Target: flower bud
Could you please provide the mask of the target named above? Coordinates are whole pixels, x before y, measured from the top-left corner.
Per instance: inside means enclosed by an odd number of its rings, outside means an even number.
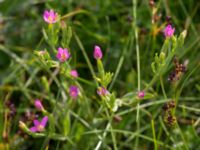
[[[73,97],[71,98],[76,99],[78,96],[79,92],[79,88],[76,86],[70,86],[69,91],[70,97]]]
[[[75,78],[77,78],[79,76],[77,70],[73,69],[75,70],[71,70],[70,73],[70,75]]]
[[[34,103],[34,104],[36,108],[36,109],[41,110],[43,110],[44,109],[42,104],[40,100],[38,99],[36,99]]]
[[[138,98],[140,99],[144,98],[145,94],[145,92],[143,91],[139,91],[138,94]]]
[[[99,87],[97,90],[97,94],[100,96],[105,96],[109,93],[106,88],[102,87]]]
[[[99,46],[95,46],[93,55],[95,59],[101,59],[103,55],[100,47]]]
[[[171,25],[167,25],[164,30],[164,34],[166,38],[168,37],[172,37],[175,31],[175,28],[171,28],[173,27]]]

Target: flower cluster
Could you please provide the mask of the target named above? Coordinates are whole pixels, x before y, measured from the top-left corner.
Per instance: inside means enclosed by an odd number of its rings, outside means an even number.
[[[175,109],[176,104],[174,100],[171,100],[171,101],[167,103],[163,106],[164,114],[164,121],[167,125],[171,127],[172,126],[174,126],[176,122],[176,118],[173,113],[174,107]]]
[[[32,121],[38,118],[38,115],[33,112],[29,111],[31,110],[26,110],[25,114],[24,115],[20,117],[20,122],[27,123],[25,124],[30,124],[32,122],[34,122]],[[26,132],[22,131],[24,130],[20,128],[17,133],[19,135],[24,138],[27,138],[27,134],[24,133]]]
[[[21,119],[19,123],[19,125],[21,129],[26,131],[26,127],[27,128],[24,122],[25,122],[29,121],[27,120],[33,121],[34,126],[32,126],[29,130],[32,132],[43,132],[45,129],[46,125],[48,121],[48,116],[44,116],[40,122],[38,119],[35,119],[39,117],[34,114],[29,112],[27,117],[27,115],[26,114],[25,118]],[[34,103],[35,106],[37,110],[41,111],[45,111],[43,106],[41,102],[41,100],[37,99],[36,99]],[[19,133],[21,134],[21,130]],[[31,117],[31,120],[30,119]]]
[[[44,116],[41,121],[41,122],[37,119],[35,119],[33,120],[34,126],[30,128],[30,131],[35,132],[40,132],[44,131],[46,125],[48,121],[48,116]],[[44,108],[41,101],[42,100],[36,99],[34,103],[35,106],[37,110],[42,111],[44,111]]]
[[[95,45],[94,49],[93,54],[94,59],[99,60],[101,60],[103,56],[102,50],[101,50],[100,46]],[[108,90],[104,87],[102,86],[103,87],[98,87],[97,92],[97,93],[99,96],[103,96],[103,97],[109,94]],[[98,71],[102,71],[104,69],[100,67],[100,70]],[[101,64],[101,61],[100,62]]]
[[[57,23],[59,20],[59,15],[55,11],[51,10],[46,10],[43,15],[44,21],[49,24],[48,28],[48,32],[45,39],[52,48],[57,61],[52,59],[48,52],[44,51],[38,52],[39,56],[43,57],[50,62],[56,62],[56,66],[55,73],[53,77],[64,80],[65,77],[70,78],[69,82],[65,82],[65,84],[61,84],[63,89],[67,87],[67,93],[70,98],[70,100],[76,103],[76,100],[80,97],[81,99],[81,93],[83,89],[78,83],[79,79],[81,81],[78,74],[77,70],[71,68],[70,64],[71,54],[72,54],[69,46],[69,42],[71,37],[70,32],[67,28],[66,24],[63,21],[61,24]],[[98,72],[96,73],[91,69],[98,86],[96,92],[101,100],[103,108],[105,106],[106,108],[101,109],[102,111],[106,110],[106,115],[110,116],[109,121],[113,118],[116,122],[120,122],[122,120],[121,116],[114,114],[122,104],[128,105],[130,100],[133,98],[139,101],[150,96],[146,93],[146,89],[143,91],[138,90],[133,96],[132,93],[130,95],[131,99],[123,97],[121,99],[116,97],[116,95],[114,92],[110,92],[108,87],[110,83],[112,88],[112,80],[113,74],[104,70],[103,61],[102,63],[103,53],[100,46],[95,45],[93,51],[93,58],[96,59]],[[70,119],[71,115],[63,106],[64,109],[55,113],[49,114],[45,109],[40,99],[35,99],[34,104],[36,110],[41,112],[42,116],[37,117],[34,115],[31,119],[32,126],[26,130],[31,135],[47,135],[45,134],[34,134],[40,132],[44,132],[49,120],[49,126],[50,132],[59,131],[70,130],[66,129],[71,125]],[[163,69],[166,65],[165,57],[169,58],[168,52],[164,51],[169,49],[175,45],[176,37],[172,35],[174,35],[175,29],[170,24],[165,27],[164,32],[166,39],[165,45],[163,45],[167,47],[166,50],[165,47],[161,50],[160,55],[156,54],[155,58],[155,62],[154,66],[156,71],[154,71],[156,75],[155,77],[164,75]],[[164,114],[164,120],[169,126],[173,126],[176,122],[176,118],[173,111],[176,106],[176,102],[172,100],[163,106]],[[175,68],[174,72],[170,75],[169,80],[174,81],[178,80],[183,72],[185,72],[186,68],[183,64],[179,64],[178,60],[175,58],[174,60]],[[47,90],[42,94],[49,94],[52,98],[56,92],[51,93],[50,84],[46,78],[43,80],[46,86],[44,86]],[[68,133],[64,133],[64,138],[53,133],[51,135],[52,139],[57,138],[62,140],[67,137]],[[63,41],[57,41],[61,38],[60,33],[65,31],[66,29],[66,34],[62,34],[62,39],[66,37],[67,42]],[[58,92],[58,99],[61,95],[65,100],[65,95],[62,90],[61,92]],[[159,17],[156,13],[154,16],[153,21],[156,22]],[[151,6],[155,8],[154,0],[149,0]],[[21,121],[20,126],[25,129],[26,125]],[[59,103],[58,107],[61,108],[65,101],[61,102],[63,103]],[[50,82],[54,82],[54,78],[50,78]],[[113,112],[111,113],[107,113],[107,109]],[[170,56],[170,60],[172,59],[174,54]],[[70,108],[70,103],[66,103]],[[68,40],[67,37],[69,34],[70,38]],[[61,116],[53,116],[54,114],[59,115]],[[54,68],[49,65],[50,69]],[[151,87],[152,83],[147,86]],[[61,76],[63,72],[65,76]],[[62,127],[58,126],[62,123]],[[169,48],[167,46],[168,42],[169,43]],[[59,123],[55,124],[56,120]],[[53,102],[50,104],[54,105]],[[64,127],[65,129],[61,128]]]
[[[175,56],[173,63],[174,62],[175,67],[174,71],[171,72],[168,78],[168,79],[170,82],[174,82],[180,79],[181,75],[186,72],[186,66],[182,64],[179,64],[178,60]]]
[[[59,19],[59,17],[57,13],[52,10],[48,11],[49,10],[46,10],[43,15],[44,21],[50,24],[56,23]],[[66,62],[71,56],[71,55],[68,49],[66,48],[59,47],[57,51],[56,58],[62,63]],[[70,97],[73,97],[71,98],[76,99],[78,96],[79,92],[79,88],[77,86],[73,85],[69,87],[69,93]],[[74,78],[77,78],[79,76],[77,71],[75,70],[71,70],[70,72],[70,76]],[[38,110],[42,110],[43,108],[43,106],[42,106],[40,101],[36,100],[35,103],[35,105]]]
[[[171,101],[167,103],[163,106],[163,110],[166,112],[170,111],[171,109],[175,108],[176,104],[174,100],[171,100]]]

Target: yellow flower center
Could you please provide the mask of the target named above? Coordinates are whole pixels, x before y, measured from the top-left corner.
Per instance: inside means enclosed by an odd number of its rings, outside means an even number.
[[[61,57],[61,58],[64,62],[66,59],[66,55],[62,54]]]
[[[43,131],[44,129],[45,128],[41,125],[40,125],[37,127],[39,131]]]
[[[53,21],[53,17],[51,16],[49,16],[48,19],[51,23]]]

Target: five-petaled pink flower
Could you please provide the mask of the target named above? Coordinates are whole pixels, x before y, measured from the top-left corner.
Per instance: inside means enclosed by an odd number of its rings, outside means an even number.
[[[145,92],[143,91],[139,91],[137,95],[139,96],[137,97],[141,99],[145,96]]]
[[[93,57],[96,59],[101,59],[103,56],[101,49],[99,46],[95,46],[94,48]]]
[[[50,24],[56,23],[59,19],[59,17],[57,13],[55,12],[53,11],[55,10],[48,10],[50,11],[46,10],[45,10],[43,15],[43,19],[46,20],[44,21]]]
[[[43,117],[41,122],[37,120],[35,120],[33,121],[34,125],[34,126],[29,129],[33,132],[40,132],[44,131],[46,125],[48,120],[48,117],[46,116],[44,117]]]
[[[77,70],[73,69],[75,70],[71,70],[70,73],[70,75],[75,78],[77,78],[79,76]]]
[[[70,54],[67,48],[63,48],[59,47],[58,50],[56,57],[62,62],[64,62],[70,58]]]
[[[40,100],[38,99],[36,99],[34,103],[34,104],[36,108],[36,109],[41,110],[43,109],[43,106]]]
[[[74,99],[76,99],[78,96],[79,92],[79,88],[76,86],[70,86],[69,91],[70,96]]]
[[[172,37],[175,31],[175,28],[171,28],[173,27],[171,25],[167,25],[164,30],[164,34],[166,38],[168,37]]]
[[[108,94],[109,93],[106,88],[102,87],[99,87],[97,90],[97,94],[100,96],[104,96]]]

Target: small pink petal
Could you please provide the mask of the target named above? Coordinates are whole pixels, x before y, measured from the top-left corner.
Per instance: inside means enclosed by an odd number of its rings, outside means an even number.
[[[43,117],[43,118],[41,122],[41,124],[44,128],[45,127],[48,120],[48,117],[47,116]]]
[[[33,122],[35,126],[41,125],[40,124],[40,122],[38,120],[34,120]]]
[[[106,88],[102,87],[99,87],[97,90],[97,94],[100,96],[104,96],[108,94],[109,93]]]
[[[37,132],[37,128],[35,126],[30,128],[31,132]]]

